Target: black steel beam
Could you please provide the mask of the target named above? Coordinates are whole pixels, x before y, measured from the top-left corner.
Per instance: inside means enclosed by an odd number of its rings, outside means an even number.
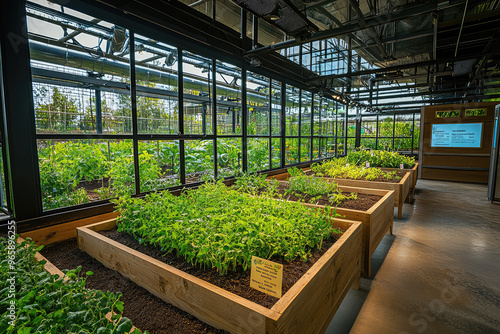
[[[465,56],[457,57],[444,58],[442,59],[425,61],[406,64],[376,69],[366,70],[349,73],[330,75],[320,76],[309,79],[308,82],[313,82],[332,79],[373,74],[390,72],[412,68],[423,67],[427,67],[427,66],[445,63],[454,62],[462,60],[466,60],[477,57],[482,56],[482,53],[477,53],[477,54]],[[494,56],[500,54],[500,50],[496,52],[492,52]]]
[[[433,34],[433,31],[425,31],[421,32],[413,33],[397,35],[394,37],[384,38],[380,39],[382,45],[388,44],[406,41],[434,35]],[[378,45],[375,43],[371,44],[369,44],[361,45],[353,47],[353,51],[354,50],[362,49],[368,47],[375,47]]]
[[[357,0],[349,0],[349,2],[353,8],[354,8],[357,13],[359,22],[361,26],[362,30],[366,28],[366,22],[365,17],[363,13],[360,8],[359,3]],[[369,31],[375,41],[377,46],[381,52],[383,57],[386,58],[387,54],[385,49],[378,34],[373,26],[368,28]]]
[[[212,79],[211,77],[212,83],[212,94],[211,98],[212,120],[212,133],[214,134],[213,145],[213,150],[214,172],[214,178],[217,179],[218,177],[218,151],[217,138],[216,136],[218,132],[217,116],[217,112],[218,102],[216,98],[216,94],[215,94],[217,87],[217,75],[216,77],[217,69],[216,60],[214,57],[212,60]]]
[[[183,109],[184,101],[184,83],[183,60],[183,49],[179,48],[178,51],[178,99],[178,105],[180,106],[178,111],[179,123],[179,134],[184,135],[184,107]],[[179,140],[179,159],[180,157],[179,166],[179,176],[181,185],[186,183],[185,158],[185,145],[184,140]]]
[[[445,98],[428,100],[418,101],[417,102],[413,101],[406,101],[394,103],[389,103],[377,104],[373,105],[382,109],[382,110],[389,109],[393,109],[393,108],[383,108],[386,107],[390,107],[394,105],[394,109],[402,107],[399,106],[404,105],[429,105],[429,103],[438,104],[442,104],[454,102],[475,101],[479,101],[496,98],[500,98],[500,94],[494,94],[490,95],[470,95],[464,98],[462,96],[450,98]]]
[[[367,46],[359,37],[352,33],[348,33],[347,36],[351,38],[351,40],[357,43],[359,49],[363,50],[363,54],[364,53],[370,56],[379,61],[383,61],[382,60],[379,56],[374,54],[368,50],[371,46]],[[318,10],[329,18],[339,27],[343,26],[342,22],[339,20],[334,16],[328,12],[325,8],[319,6]],[[372,45],[375,46],[377,45]]]
[[[134,173],[134,181],[135,188],[134,193],[137,194],[141,193],[140,186],[140,175],[139,152],[137,136],[138,132],[138,123],[137,100],[137,93],[136,89],[137,85],[136,78],[135,53],[134,43],[135,37],[133,32],[130,32],[130,48],[129,57],[130,61],[129,65],[130,69],[130,94],[131,102],[132,124],[132,130],[134,138],[133,143],[133,151]]]
[[[242,71],[241,86],[241,122],[242,144],[242,171],[247,173],[247,166],[248,154],[247,150],[248,146],[247,138],[248,132],[247,126],[248,122],[248,118],[247,95],[247,71],[245,67],[240,70]]]
[[[423,4],[414,4],[403,6],[391,13],[384,13],[374,17],[366,19],[364,28],[376,27],[388,23],[395,22],[418,15],[430,13],[447,7],[459,5],[466,2],[466,0],[459,0],[452,2],[439,0],[431,4],[427,3]],[[247,55],[258,54],[264,52],[274,51],[315,41],[334,37],[354,32],[363,29],[362,25],[358,22],[354,23],[348,24],[342,27],[331,29],[309,34],[306,38],[299,39],[295,39],[251,50],[246,52]]]
[[[31,78],[29,49],[26,22],[26,15],[24,1],[0,1],[0,41],[1,63],[0,75],[4,125],[2,125],[3,142],[6,146],[5,167],[9,176],[8,183],[9,195],[12,211],[17,221],[39,217],[42,213],[41,189],[39,176],[38,158],[35,134],[35,125]]]
[[[178,46],[208,58],[214,58],[241,67],[247,61],[242,57],[244,50],[251,49],[251,39],[246,37],[242,39],[240,33],[229,28],[220,22],[214,22],[201,13],[178,1],[171,2],[161,1],[161,9],[158,5],[157,0],[145,0],[140,3],[136,2],[126,2],[118,3],[111,0],[106,0],[89,2],[84,0],[54,0],[54,2],[75,10],[127,28],[131,28],[137,33],[155,40]],[[279,54],[274,54],[262,59],[261,67],[254,69],[257,73],[283,81],[287,81],[297,87],[306,87],[299,67]],[[310,71],[304,70],[305,75],[310,77],[315,74]]]
[[[280,164],[281,168],[284,168],[285,164],[285,160],[286,140],[285,136],[286,134],[286,84],[282,81],[281,88],[281,100],[280,123],[280,139],[281,137],[280,148],[281,152],[280,159]]]

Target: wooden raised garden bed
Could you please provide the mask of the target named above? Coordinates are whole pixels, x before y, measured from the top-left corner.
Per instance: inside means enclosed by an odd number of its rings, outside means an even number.
[[[418,163],[415,163],[415,165],[413,168],[409,169],[389,168],[379,168],[383,171],[388,172],[396,171],[400,171],[402,170],[410,173],[410,178],[411,182],[410,185],[410,189],[414,194],[416,186],[416,185],[418,178]]]
[[[391,235],[393,230],[394,206],[394,191],[377,189],[349,187],[350,186],[339,186],[338,189],[345,193],[357,193],[383,196],[379,201],[366,211],[357,210],[345,208],[336,207],[336,213],[349,220],[360,221],[363,225],[362,260],[361,270],[363,275],[369,278],[371,275],[371,257],[388,230]],[[324,210],[325,206],[312,204],[303,202],[304,205]]]
[[[116,219],[112,219],[78,228],[78,244],[80,248],[109,268],[119,272],[161,299],[191,314],[210,325],[234,333],[257,333],[261,334],[286,333],[319,333],[325,331],[343,299],[352,285],[359,286],[362,231],[361,223],[342,219],[334,219],[333,225],[347,230],[324,254],[271,309],[264,307],[170,266],[101,235],[97,231],[110,230],[116,227]]]
[[[394,207],[398,207],[398,219],[402,219],[402,207],[406,199],[409,195],[410,183],[410,173],[405,173],[405,175],[398,183],[357,180],[348,179],[330,178],[322,177],[326,180],[330,180],[335,182],[341,186],[347,186],[359,188],[366,188],[375,189],[390,190],[394,191]],[[279,180],[287,180],[291,175],[287,172],[284,173],[270,176],[269,178],[273,178]],[[306,173],[310,172],[312,170],[309,168],[305,168],[303,171]]]

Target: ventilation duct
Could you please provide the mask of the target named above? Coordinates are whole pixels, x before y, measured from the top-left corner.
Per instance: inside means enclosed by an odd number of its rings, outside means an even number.
[[[289,35],[293,36],[297,36],[308,32],[309,29],[308,24],[298,13],[283,0],[232,0],[237,4],[244,9],[256,16],[262,19],[284,31]]]

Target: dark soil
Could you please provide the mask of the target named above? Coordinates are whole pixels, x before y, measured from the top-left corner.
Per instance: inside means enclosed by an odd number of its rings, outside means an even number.
[[[191,334],[206,333],[221,334],[226,332],[212,327],[202,322],[193,316],[161,300],[119,273],[107,268],[84,252],[78,249],[76,239],[71,239],[45,248],[40,252],[59,269],[72,269],[82,265],[82,273],[92,271],[94,275],[87,277],[86,288],[115,292],[122,292],[123,295],[121,299],[125,305],[123,315],[131,319],[135,326],[142,330],[147,330],[153,334],[187,333]],[[164,255],[159,248],[151,246],[141,245],[130,235],[114,230],[102,232],[102,234],[121,243],[211,283],[266,307],[272,307],[278,299],[267,295],[249,287],[250,272],[235,272],[222,277],[214,270],[205,271],[190,265],[171,254]],[[300,279],[307,270],[340,238],[341,234],[335,234],[328,240],[323,242],[321,250],[315,249],[311,251],[311,256],[307,262],[298,261],[284,261],[278,258],[271,259],[284,265],[283,276],[283,294]]]
[[[396,178],[388,179],[384,177],[380,177],[372,180],[366,180],[365,178],[357,179],[355,180],[363,180],[377,182],[397,183],[399,183],[403,177],[404,177],[407,172],[405,171],[396,171],[396,175],[400,178],[398,179]],[[305,173],[307,175],[312,175],[317,176],[310,170]]]
[[[243,271],[230,272],[225,276],[220,276],[216,269],[203,270],[188,263],[182,258],[178,258],[175,254],[166,254],[158,247],[141,244],[129,234],[115,230],[105,231],[98,232],[103,235],[122,244],[192,275],[249,300],[266,307],[271,308],[279,299],[250,288],[250,271],[245,272]],[[295,284],[334,243],[342,234],[334,234],[331,238],[323,242],[321,250],[314,248],[311,252],[311,256],[306,263],[299,259],[294,261],[286,261],[278,257],[271,258],[271,260],[284,265],[283,269],[282,296]]]
[[[112,293],[123,292],[121,300],[125,303],[124,316],[130,318],[135,326],[142,330],[147,330],[153,334],[222,334],[227,332],[212,327],[202,322],[193,316],[167,303],[153,295],[127,278],[123,277],[117,272],[107,268],[84,252],[78,249],[76,239],[72,239],[43,248],[41,254],[60,269],[72,269],[82,266],[82,273],[92,271],[94,275],[87,277],[86,288],[114,292]]]
[[[289,185],[284,183],[280,183],[279,188],[279,193],[284,196],[283,198],[288,200],[295,201],[300,201],[305,203],[309,203],[317,205],[332,206],[336,206],[340,208],[352,209],[357,210],[363,211],[367,211],[380,200],[383,196],[376,195],[357,193],[357,199],[352,199],[346,200],[337,205],[329,200],[328,195],[323,195],[319,200],[315,200],[311,201],[312,196],[303,193],[299,193],[300,197],[293,194],[285,195],[285,191],[289,189]],[[351,193],[344,193],[344,195],[349,196]]]

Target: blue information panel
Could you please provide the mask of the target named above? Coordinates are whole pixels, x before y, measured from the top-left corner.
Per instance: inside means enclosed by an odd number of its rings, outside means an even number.
[[[493,148],[495,148],[496,147],[497,137],[498,120],[499,119],[496,119],[495,122],[494,137],[493,144]]]
[[[431,147],[444,147],[457,148],[461,147],[474,148],[480,148],[482,139],[482,123],[463,123],[459,124],[432,124]]]

